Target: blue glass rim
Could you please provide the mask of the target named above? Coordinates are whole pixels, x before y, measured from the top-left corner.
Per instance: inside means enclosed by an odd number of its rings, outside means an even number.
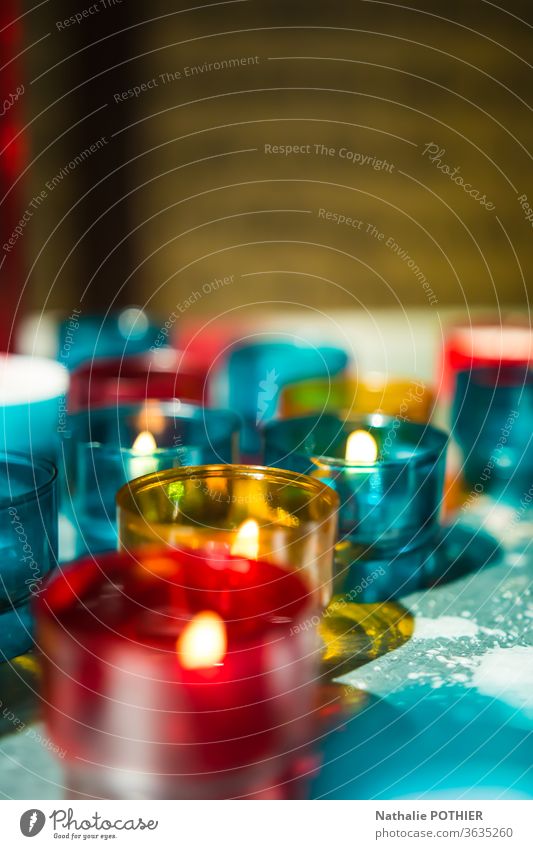
[[[444,455],[450,436],[444,431],[428,423],[422,424],[379,414],[342,418],[329,413],[325,413],[318,416],[314,415],[295,417],[268,422],[262,429],[263,437],[269,448],[280,452],[283,457],[293,456],[304,462],[312,462],[316,466],[324,465],[332,469],[359,469],[369,472],[385,467],[391,469],[404,467],[410,464],[421,464],[430,459],[437,460]],[[389,430],[408,442],[413,447],[413,455],[405,458],[389,457],[378,458],[374,463],[365,463],[350,461],[343,457],[337,457],[315,451],[307,453],[301,450],[301,440],[293,448],[290,440],[291,432],[299,440],[299,430],[309,424],[308,435],[325,424],[338,425],[337,435],[359,429],[365,429],[371,432]],[[394,428],[395,421],[400,423]]]
[[[108,443],[90,439],[92,423],[98,424],[112,417],[118,423],[120,419],[143,411],[152,407],[159,412],[169,421],[210,425],[220,425],[220,433],[208,440],[209,445],[215,447],[230,438],[239,434],[242,427],[242,419],[238,414],[230,410],[221,408],[208,408],[198,405],[169,400],[148,399],[138,402],[83,410],[67,415],[67,429],[72,431],[76,442],[87,447],[97,448],[102,452],[115,456],[119,454],[127,458],[137,458],[141,455],[130,447],[125,447],[116,442]],[[149,454],[156,457],[173,456],[181,449],[196,444],[193,440],[177,445],[158,446]],[[88,438],[76,434],[76,427],[79,423],[86,430]]]
[[[38,485],[19,495],[11,498],[2,498],[0,495],[0,510],[14,506],[36,501],[53,489],[58,476],[58,470],[54,463],[39,456],[35,456],[22,452],[11,451],[7,452],[0,451],[0,468],[3,464],[8,470],[10,464],[15,464],[29,468],[34,472],[34,481],[37,468],[47,476],[44,481]]]

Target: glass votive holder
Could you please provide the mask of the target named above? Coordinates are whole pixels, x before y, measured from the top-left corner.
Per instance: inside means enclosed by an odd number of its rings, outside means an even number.
[[[119,539],[122,548],[135,548],[148,545],[184,546],[193,550],[212,547],[266,561],[298,573],[317,597],[321,606],[325,606],[331,597],[333,548],[336,541],[338,497],[330,488],[316,480],[283,470],[252,466],[213,464],[167,471],[140,478],[123,487],[117,495]]]
[[[145,354],[130,357],[101,360],[85,363],[72,372],[68,400],[69,412],[75,412],[92,407],[110,406],[144,401],[148,399],[168,400],[177,399],[184,401],[202,403],[204,399],[204,390],[208,371],[191,357],[180,352],[166,348]]]
[[[59,444],[59,435],[66,413],[66,394],[68,386],[68,374],[65,368],[53,360],[44,358],[9,354],[2,354],[0,358],[0,451],[17,451],[44,456],[55,461]]]
[[[160,550],[105,553],[79,561],[58,572],[36,603],[37,641],[42,657],[44,718],[52,741],[65,753],[66,785],[74,798],[155,799],[284,798],[298,789],[298,761],[307,759],[307,747],[313,735],[313,696],[320,651],[315,630],[294,627],[316,616],[315,601],[298,575],[266,562],[228,555],[223,551]]]
[[[115,495],[126,482],[150,473],[156,473],[166,469],[208,462],[234,462],[238,459],[240,422],[237,416],[229,411],[205,409],[198,406],[182,404],[178,401],[150,401],[142,404],[87,410],[68,416],[69,438],[65,442],[66,485],[64,495],[65,510],[75,527],[77,539],[76,555],[115,548],[117,544]]]
[[[445,332],[438,391],[446,398],[451,398],[455,389],[456,377],[458,372],[475,368],[488,367],[526,366],[533,362],[533,336],[531,327],[526,324],[512,323],[504,323],[498,316],[493,319],[461,324],[449,327]]]
[[[303,381],[285,386],[280,393],[279,418],[286,418],[326,412],[337,413],[344,411],[351,415],[363,415],[378,413],[389,416],[399,416],[403,419],[423,423],[429,422],[435,402],[433,391],[421,381],[392,377],[379,373],[370,373],[360,378],[341,375],[330,379],[324,378]]]
[[[138,307],[132,306],[102,314],[85,314],[76,309],[62,321],[58,329],[57,359],[70,370],[74,369],[84,362],[104,358],[123,357],[143,353],[151,349],[166,346],[168,341],[163,328],[149,317],[146,312]]]
[[[447,436],[432,426],[409,422],[376,414],[367,417],[346,419],[330,414],[270,422],[264,430],[265,463],[309,475],[331,486],[340,496],[339,525],[339,540],[336,546],[334,588],[337,593],[349,593],[360,602],[381,601],[411,591],[420,585],[437,536],[439,511],[441,506]]]
[[[279,393],[284,385],[309,378],[329,377],[337,375],[346,369],[349,359],[347,353],[341,348],[281,341],[264,341],[241,345],[231,351],[228,360],[229,407],[240,414],[244,421],[242,447],[243,454],[254,456],[260,451],[259,429],[275,415],[279,399]]]
[[[58,518],[56,485],[57,477],[56,467],[46,460],[12,452],[0,454],[0,660],[4,660],[26,651],[32,644],[31,620],[29,614],[28,604],[31,596],[38,596],[42,589],[43,580],[57,562],[57,528]]]
[[[452,413],[452,433],[460,447],[463,460],[462,475],[474,494],[497,495],[499,500],[514,500],[527,494],[533,479],[533,369],[523,366],[508,366],[495,368],[478,368],[458,373]]]

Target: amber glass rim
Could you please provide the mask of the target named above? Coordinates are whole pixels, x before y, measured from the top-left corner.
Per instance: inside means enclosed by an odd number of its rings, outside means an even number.
[[[307,475],[280,468],[256,465],[226,464],[207,464],[205,465],[180,467],[152,473],[135,479],[122,486],[116,494],[116,503],[119,509],[136,512],[137,504],[136,498],[137,494],[179,479],[217,478],[250,479],[259,479],[263,478],[273,483],[298,486],[329,505],[332,510],[338,509],[340,502],[338,494],[329,486]]]

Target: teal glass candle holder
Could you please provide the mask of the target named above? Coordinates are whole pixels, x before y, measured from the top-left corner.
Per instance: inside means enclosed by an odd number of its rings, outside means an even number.
[[[58,510],[57,505],[57,469],[46,460],[38,460],[27,455],[13,452],[0,454],[0,660],[4,660],[26,651],[32,645],[31,622],[29,603],[32,596],[38,596],[41,592],[44,579],[57,563]]]
[[[55,461],[59,444],[59,438],[66,414],[66,395],[68,387],[68,373],[62,366],[50,359],[38,357],[5,354],[0,357],[0,451],[18,451],[46,457]]]
[[[349,360],[347,353],[341,348],[330,346],[316,346],[283,341],[265,341],[242,345],[231,352],[228,363],[229,395],[229,406],[240,414],[243,420],[242,452],[253,457],[260,451],[259,429],[272,419],[276,411],[280,391],[285,385],[310,378],[331,377],[342,373],[347,367]]]
[[[339,526],[340,537],[336,547],[334,589],[337,593],[351,593],[354,600],[366,602],[378,601],[403,594],[421,586],[437,537],[439,526],[438,520],[442,497],[447,436],[436,428],[375,414],[364,418],[343,419],[334,415],[312,416],[271,422],[264,429],[264,463],[310,475],[333,487],[340,497]]]
[[[533,370],[527,366],[500,366],[460,371],[457,375],[452,417],[452,433],[459,445],[463,458],[463,477],[474,493],[490,495],[505,501],[515,502],[527,495],[533,478]]]
[[[69,416],[69,439],[65,440],[65,482],[63,498],[66,512],[76,529],[76,554],[100,552],[117,547],[115,494],[124,484],[138,477],[176,467],[215,462],[231,463],[238,460],[240,421],[232,412],[172,402],[149,401],[145,403],[87,410]]]

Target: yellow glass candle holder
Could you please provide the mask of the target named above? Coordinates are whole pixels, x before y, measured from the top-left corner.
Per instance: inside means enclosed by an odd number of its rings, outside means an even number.
[[[119,543],[121,548],[130,550],[149,545],[207,551],[222,547],[231,554],[273,563],[299,573],[311,592],[317,593],[320,604],[325,606],[331,597],[334,547],[336,541],[339,498],[332,488],[308,476],[274,468],[226,464],[177,468],[146,475],[130,482],[121,488],[117,494]]]
[[[427,423],[431,417],[435,401],[434,392],[420,380],[411,380],[400,378],[391,378],[379,373],[371,373],[360,379],[342,376],[302,381],[286,386],[281,393],[279,409],[281,418],[305,415],[322,412],[331,412],[338,413],[344,411],[348,414],[369,414],[376,413],[420,423]]]

